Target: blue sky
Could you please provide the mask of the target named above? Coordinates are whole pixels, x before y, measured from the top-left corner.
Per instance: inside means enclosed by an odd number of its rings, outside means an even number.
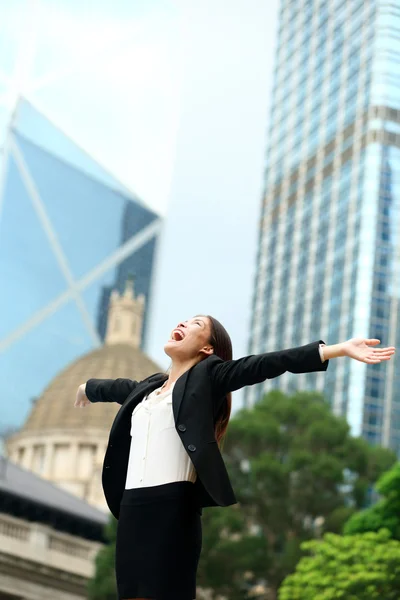
[[[165,339],[176,322],[199,312],[213,314],[225,324],[232,336],[236,357],[245,354],[249,335],[250,308],[256,248],[257,224],[261,194],[278,0],[124,0],[89,2],[74,0],[17,0],[12,3],[0,0],[0,136],[20,92],[144,200],[147,204],[165,217],[165,226],[159,250],[151,329],[147,342],[147,351],[163,367],[167,365],[162,349]]]
[[[6,103],[12,111],[16,95],[21,92],[62,129],[153,206],[165,214],[174,159],[173,149],[178,125],[184,52],[182,35],[184,15],[175,2],[154,0],[103,2],[94,2],[35,0],[21,0],[11,3],[0,0],[0,67],[4,75],[13,76]],[[2,108],[0,115],[0,128],[7,112]]]
[[[158,349],[172,322],[193,314],[210,313],[220,319],[231,333],[236,357],[246,354],[249,333],[250,309],[256,250],[258,216],[261,197],[274,32],[272,5],[264,2],[230,2],[228,12],[224,1],[196,3],[192,7],[188,19],[187,37],[190,41],[182,90],[180,121],[176,145],[176,156],[171,185],[168,221],[165,229],[156,292],[156,304],[149,347],[153,355],[162,361],[162,354]],[[171,294],[175,302],[165,301]],[[241,397],[236,394],[236,405]]]

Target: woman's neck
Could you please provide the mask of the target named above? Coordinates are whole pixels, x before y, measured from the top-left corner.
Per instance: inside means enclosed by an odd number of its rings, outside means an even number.
[[[169,374],[168,379],[165,384],[164,389],[168,389],[168,387],[193,366],[199,361],[194,359],[193,360],[184,362],[173,362]]]

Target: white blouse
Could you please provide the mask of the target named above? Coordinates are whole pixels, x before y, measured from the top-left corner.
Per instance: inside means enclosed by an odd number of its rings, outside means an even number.
[[[131,425],[131,442],[125,489],[153,486],[180,481],[189,481],[194,482],[196,478],[196,471],[187,453],[175,428],[172,406],[172,385],[168,390],[157,395],[155,390],[140,402],[135,408],[132,414]]]
[[[153,486],[180,481],[195,481],[197,476],[194,466],[187,453],[175,428],[172,406],[172,392],[174,383],[168,390],[159,394],[154,390],[137,405],[133,411],[131,422],[131,442],[125,489]],[[323,344],[319,345],[320,360],[325,363]]]

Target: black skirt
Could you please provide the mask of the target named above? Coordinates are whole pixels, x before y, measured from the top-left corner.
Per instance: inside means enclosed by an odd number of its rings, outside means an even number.
[[[201,511],[196,502],[194,483],[184,481],[143,488],[125,489],[121,504],[117,530],[116,551],[116,576],[119,599],[144,598],[155,600],[192,600],[196,598],[196,573],[202,545]]]

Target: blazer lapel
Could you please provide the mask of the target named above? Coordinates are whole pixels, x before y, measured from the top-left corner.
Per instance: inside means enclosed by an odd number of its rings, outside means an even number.
[[[173,411],[175,422],[179,421],[178,420],[179,413],[184,395],[187,383],[188,376],[191,369],[190,369],[177,379],[177,380],[173,389],[172,395],[173,405]]]
[[[159,387],[168,379],[168,375],[157,375],[138,384],[138,385],[127,398],[118,412],[112,428],[113,431],[114,427],[114,424],[122,418],[128,411],[133,409],[144,397],[155,389]],[[191,370],[191,368],[180,377],[179,377],[175,384],[172,395],[173,405],[173,411],[175,422],[177,422],[178,417],[185,391],[189,374]]]
[[[168,376],[163,377],[160,375],[149,378],[138,384],[136,387],[127,398],[115,417],[114,422],[111,428],[110,437],[116,428],[118,423],[123,419],[125,414],[130,410],[132,411],[137,404],[148,394],[156,388],[161,386]]]
[[[150,378],[139,383],[136,387],[126,399],[119,412],[126,412],[124,411],[133,405],[133,401],[138,402],[146,395],[158,387],[160,387],[167,378],[167,375],[165,378],[159,377]]]
[[[155,389],[160,386],[167,380],[168,376],[164,377],[160,375],[159,376],[155,376],[143,381],[139,383],[135,390],[129,395],[125,401],[123,407],[129,404],[133,398],[135,398],[139,393],[142,397],[148,394]]]

